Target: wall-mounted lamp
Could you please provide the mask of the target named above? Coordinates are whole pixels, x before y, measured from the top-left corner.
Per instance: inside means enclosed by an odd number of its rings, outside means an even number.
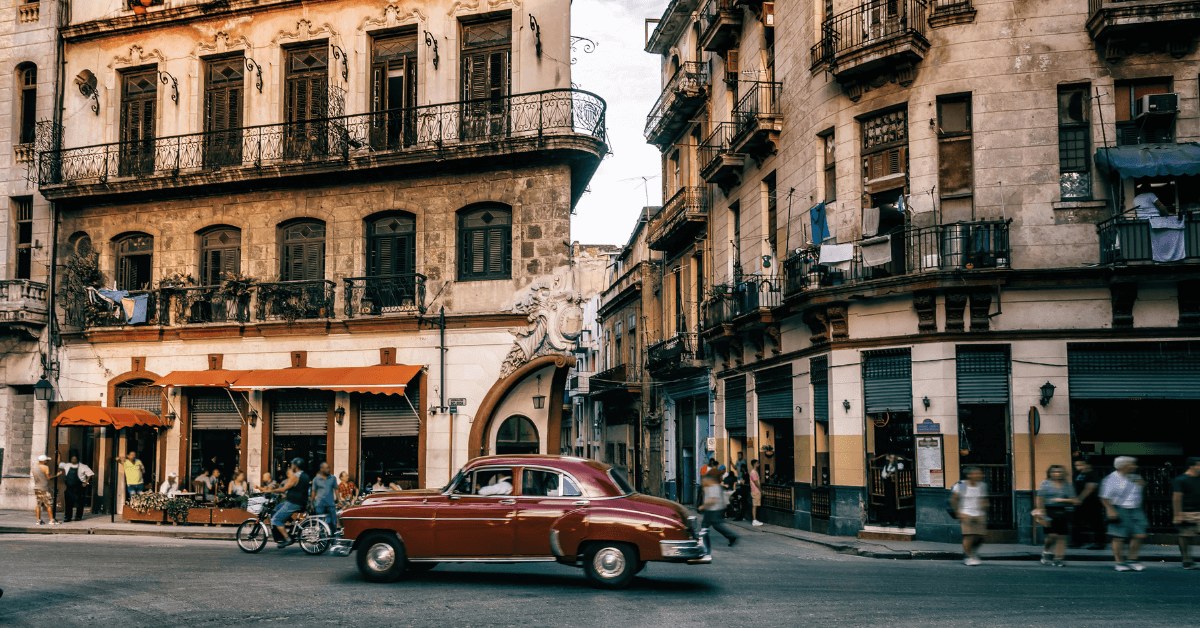
[[[258,91],[262,93],[263,86],[262,71],[261,65],[251,58],[246,57],[246,66],[247,70],[254,70],[256,73],[256,81],[255,85]]]
[[[926,410],[930,410],[931,402],[928,396],[925,396],[922,400],[923,405]]]
[[[533,14],[529,14],[529,20],[531,31],[535,37],[535,49],[537,58],[541,58],[542,54],[542,44],[540,38],[540,26]]]
[[[541,375],[538,375],[537,378],[537,394],[532,398],[534,409],[543,409],[545,405],[546,397],[540,394],[540,389]]]
[[[45,375],[43,374],[38,382],[34,386],[35,399],[39,401],[49,401],[53,399],[54,393],[53,387],[47,379]]]
[[[1047,405],[1052,398],[1056,387],[1048,381],[1040,387],[1041,396],[1040,405],[1044,407]]]
[[[428,47],[432,48],[432,61],[434,69],[437,69],[439,60],[437,40],[429,31],[424,31],[425,41]]]
[[[91,71],[85,69],[78,74],[75,81],[81,94],[92,100],[91,108],[96,116],[99,114],[99,108],[97,84],[97,80]]]
[[[172,89],[171,100],[178,106],[178,94],[177,79],[173,75],[161,69],[158,73],[159,78],[164,85],[170,84]]]
[[[257,423],[258,417],[259,416],[257,411],[253,409],[250,409],[249,414],[249,423],[251,427],[255,427]]]
[[[796,407],[796,413],[799,414],[802,412],[802,407],[798,405]]]
[[[335,60],[340,59],[343,65],[342,75],[344,80],[348,80],[348,58],[344,50],[339,46],[335,44],[331,44],[333,56]]]
[[[173,427],[173,426],[177,418],[177,414],[173,411],[169,411],[164,418],[166,419],[168,428]]]
[[[842,405],[843,405],[844,410],[848,413],[850,409],[851,405],[849,401],[848,400],[844,400]]]
[[[339,405],[334,412],[337,425],[342,425],[345,417],[346,411],[344,407]]]

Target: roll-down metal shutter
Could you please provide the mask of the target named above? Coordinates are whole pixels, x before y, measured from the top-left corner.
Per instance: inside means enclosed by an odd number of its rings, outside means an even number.
[[[1069,395],[1071,399],[1200,399],[1200,342],[1148,342],[1144,343],[1081,343],[1068,345],[1068,361]]]
[[[865,412],[874,413],[912,411],[911,359],[909,349],[890,349],[880,351],[864,352],[863,357],[863,370],[865,405]]]
[[[324,395],[309,395],[289,393],[275,401],[273,409],[273,433],[277,435],[303,436],[308,435],[326,435],[328,422],[328,397]]]
[[[746,429],[746,384],[744,375],[738,375],[733,377],[725,379],[725,401],[724,405],[725,415],[725,429]]]
[[[814,420],[820,422],[829,422],[828,356],[822,356],[810,359],[810,378],[813,389],[814,403]]]
[[[118,407],[139,409],[147,411],[159,416],[161,415],[162,403],[161,389],[155,388],[154,389],[138,390],[119,396],[118,401]]]
[[[419,392],[414,388],[408,388],[405,396],[397,395],[365,395],[360,405],[360,433],[363,438],[403,436],[419,436],[420,419],[414,408],[419,408]]]
[[[1008,346],[959,346],[956,352],[957,403],[962,404],[1007,404],[1009,397],[1009,376],[1010,364]]]
[[[240,430],[242,423],[241,417],[236,407],[225,389],[218,392],[205,392],[192,395],[189,399],[189,412],[192,429],[223,429]]]
[[[792,419],[793,398],[791,364],[759,371],[755,374],[756,382],[755,386],[758,404],[757,415],[759,419]]]

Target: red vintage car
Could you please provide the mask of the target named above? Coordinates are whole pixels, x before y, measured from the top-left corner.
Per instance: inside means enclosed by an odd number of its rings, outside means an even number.
[[[638,494],[620,472],[596,461],[570,457],[538,455],[489,456],[470,461],[445,488],[394,492],[374,495],[340,513],[344,536],[335,540],[331,552],[343,556],[357,550],[357,566],[366,579],[377,582],[394,581],[406,571],[423,572],[442,562],[501,563],[554,562],[583,567],[593,583],[606,588],[624,588],[649,561],[701,564],[711,563],[706,534],[680,505],[666,500]]]

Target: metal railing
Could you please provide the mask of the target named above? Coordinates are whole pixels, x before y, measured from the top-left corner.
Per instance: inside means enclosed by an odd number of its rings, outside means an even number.
[[[736,310],[732,293],[732,286],[722,284],[713,287],[708,298],[702,304],[702,328],[708,330],[732,322]]]
[[[744,276],[742,281],[737,284],[734,291],[735,316],[739,316],[753,312],[759,309],[767,309],[779,307],[782,303],[783,287],[782,277],[776,275],[755,274]]]
[[[811,514],[813,518],[817,519],[828,520],[831,514],[831,489],[824,487],[812,489],[812,497]]]
[[[580,372],[576,372],[568,379],[568,394],[587,395],[590,389],[590,378],[595,374],[590,371],[584,371]]]
[[[1119,215],[1097,224],[1100,248],[1100,263],[1105,264],[1121,264],[1143,262],[1155,262],[1150,223],[1149,219]],[[1200,213],[1189,213],[1184,218],[1183,232],[1185,258],[1190,259],[1200,258]]]
[[[950,15],[962,13],[967,13],[973,10],[973,4],[972,0],[930,0],[931,4],[931,16],[937,16]],[[1095,0],[1088,0],[1091,2],[1097,1]]]
[[[706,188],[701,186],[686,186],[679,189],[650,220],[647,231],[647,240],[652,243],[656,243],[666,236],[674,229],[684,222],[690,219],[706,216],[708,211],[708,198]]]
[[[765,483],[761,485],[762,493],[762,506],[769,508],[790,512],[794,510],[795,506],[793,494],[793,487],[790,483],[786,485],[774,485]]]
[[[393,314],[423,314],[425,310],[425,276],[416,273],[368,277],[345,278],[345,314],[347,318]]]
[[[104,182],[113,177],[173,176],[181,173],[214,171],[226,168],[256,168],[276,164],[346,158],[362,154],[438,149],[447,145],[560,135],[587,135],[606,142],[605,116],[606,104],[599,96],[580,90],[563,89],[425,106],[180,135],[140,141],[119,142],[41,152],[39,159],[39,185],[51,185],[93,180]]]
[[[85,296],[68,301],[65,307],[65,316],[67,325],[84,328],[107,327],[116,327],[126,325],[126,315],[119,305],[113,308],[108,307],[104,304],[89,302]],[[128,298],[147,296],[146,319],[145,325],[160,325],[160,306],[160,291],[155,289],[150,291],[129,291]]]
[[[706,31],[715,22],[717,22],[722,13],[731,13],[735,11],[735,0],[707,0],[701,11],[701,15],[704,22],[704,27]]]
[[[168,298],[173,306],[172,319],[175,325],[188,324],[247,322],[250,318],[250,293],[240,297],[222,295],[220,286],[205,286],[176,289],[169,296],[163,291],[159,291],[165,305]],[[170,324],[164,315],[161,324]]]
[[[821,25],[822,38],[811,50],[813,68],[827,64],[836,65],[836,58],[853,51],[908,36],[924,39],[927,28],[927,5],[925,0],[865,0],[862,4],[825,20]]]
[[[741,96],[733,115],[736,125],[735,136],[740,136],[748,130],[754,127],[760,118],[779,115],[782,91],[782,84],[778,82],[754,82],[747,85],[745,94]]]
[[[730,148],[734,136],[737,130],[737,125],[732,122],[720,122],[715,125],[712,132],[698,149],[699,162],[702,170],[708,170],[722,155],[732,152]]]
[[[628,384],[641,382],[641,370],[635,365],[621,364],[596,373],[589,378],[589,391],[591,395],[611,390],[623,388]]]
[[[666,83],[659,97],[648,116],[645,131],[647,137],[652,135],[660,120],[664,118],[676,101],[680,92],[697,92],[705,87],[709,81],[709,64],[704,62],[684,62]]]
[[[311,280],[307,281],[296,281],[261,283],[256,286],[256,320],[261,321],[269,321],[332,318],[334,314],[335,292],[335,282],[327,280]]]
[[[701,352],[701,340],[699,334],[694,332],[679,332],[663,341],[650,346],[648,350],[647,367],[652,369],[675,365],[691,360],[698,360],[702,357]]]

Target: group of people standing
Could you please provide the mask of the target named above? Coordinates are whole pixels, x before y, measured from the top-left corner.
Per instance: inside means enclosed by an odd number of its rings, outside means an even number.
[[[1082,547],[1085,535],[1092,542],[1088,549],[1104,549],[1104,535],[1110,537],[1116,572],[1139,572],[1145,569],[1139,561],[1139,553],[1147,533],[1148,522],[1143,505],[1145,481],[1137,472],[1138,460],[1131,456],[1117,456],[1113,462],[1114,471],[1103,479],[1086,458],[1075,461],[1076,473],[1073,480],[1062,465],[1051,465],[1038,489],[1034,514],[1046,534],[1041,560],[1042,564],[1065,567],[1065,552],[1070,538],[1074,547]],[[963,471],[966,479],[953,487],[950,507],[961,523],[965,565],[980,565],[978,550],[987,532],[988,487],[979,468],[969,467]],[[1191,541],[1200,534],[1200,456],[1187,459],[1188,469],[1172,482],[1172,501],[1173,523],[1177,528],[1183,569],[1198,569],[1190,554]]]
[[[730,508],[729,495],[737,495],[742,506],[732,513],[736,516],[734,521],[744,521],[748,513],[754,527],[763,525],[757,516],[762,499],[761,479],[758,460],[751,460],[748,465],[739,451],[737,463],[733,469],[728,469],[712,457],[701,469],[701,495],[698,508],[702,515],[704,526],[715,530],[726,538],[731,547],[738,541],[739,536],[725,524],[726,513]]]

